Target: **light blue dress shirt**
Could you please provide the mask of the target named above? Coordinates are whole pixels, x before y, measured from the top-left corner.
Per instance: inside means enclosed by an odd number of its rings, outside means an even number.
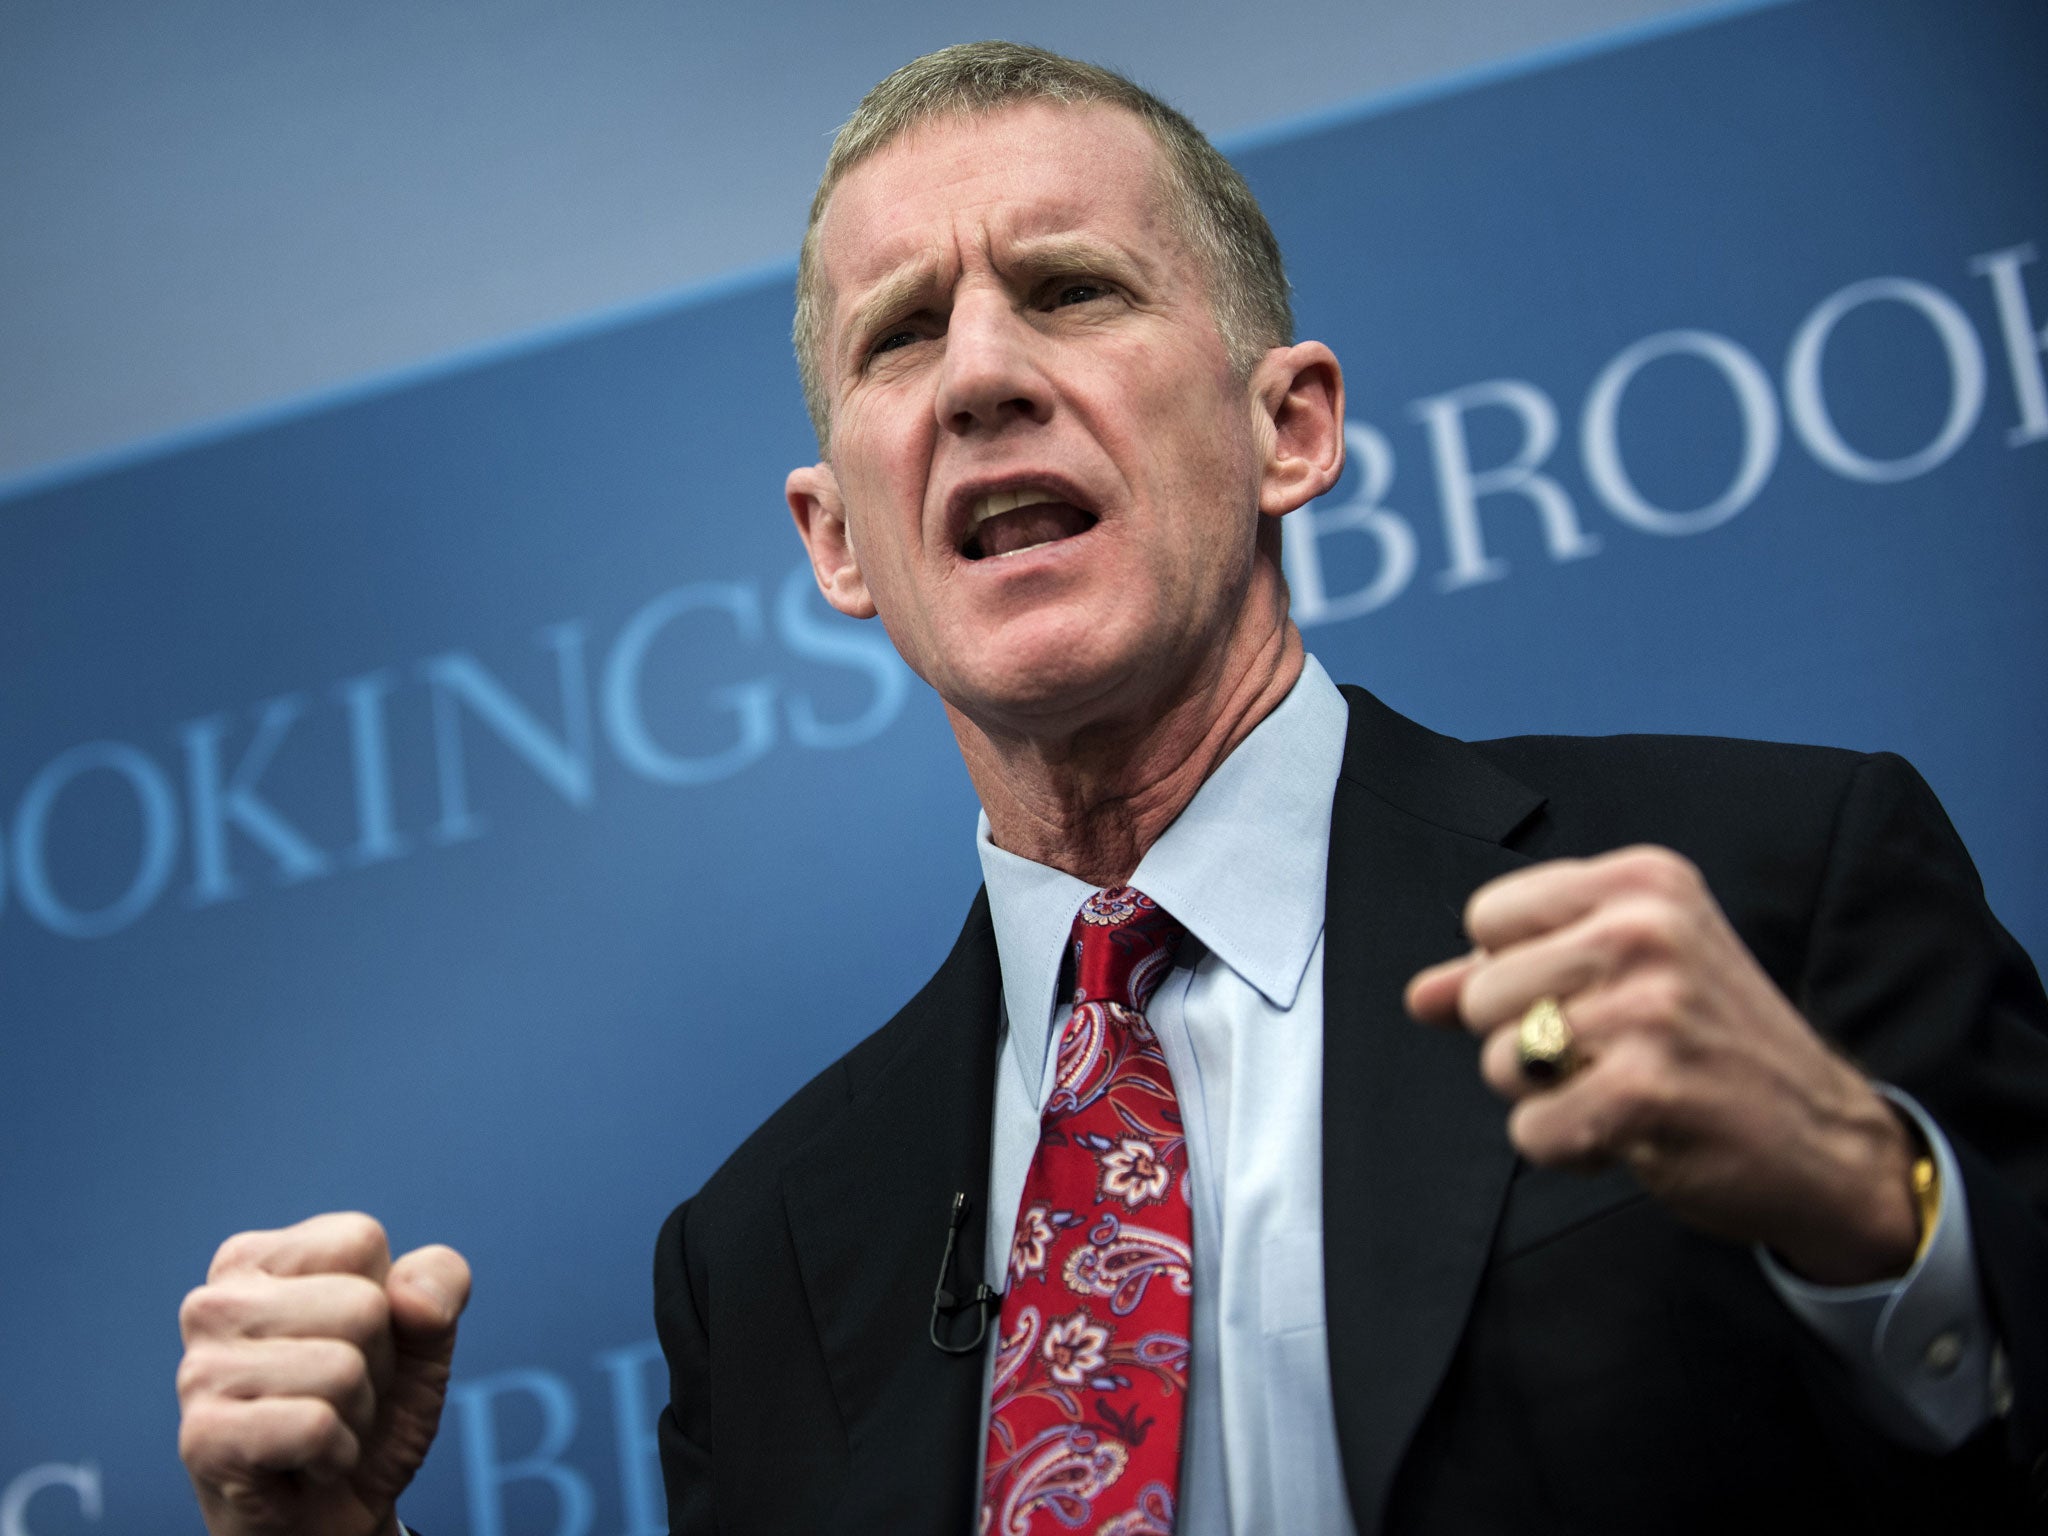
[[[1344,699],[1312,656],[1291,693],[1210,776],[1187,809],[1147,852],[1130,882],[1179,919],[1192,939],[1146,1009],[1177,1086],[1195,1191],[1193,1349],[1183,1446],[1179,1536],[1349,1531],[1328,1364],[1321,1230],[1322,955],[1330,814],[1349,721]],[[1768,1277],[1797,1313],[1853,1365],[1875,1418],[1905,1442],[1936,1450],[1957,1444],[1990,1415],[1991,1351],[1958,1175],[1946,1145],[1913,1104],[1898,1097],[1928,1131],[1943,1165],[1943,1213],[1928,1253],[1899,1283],[1834,1291],[1805,1284],[1760,1255]],[[977,839],[1000,954],[1007,1035],[997,1063],[985,1274],[1003,1276],[1060,1031],[1071,1008],[1057,993],[1071,920],[1093,886],[995,847],[983,815]]]

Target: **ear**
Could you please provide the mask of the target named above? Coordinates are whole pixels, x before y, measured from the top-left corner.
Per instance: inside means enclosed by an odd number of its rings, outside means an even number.
[[[846,519],[844,502],[829,464],[822,462],[790,471],[786,481],[786,499],[808,553],[819,588],[833,609],[858,619],[874,618],[877,610],[861,573]]]
[[[1310,341],[1270,350],[1255,367],[1252,384],[1259,436],[1264,448],[1259,501],[1260,513],[1278,518],[1328,491],[1338,480],[1344,467],[1344,391],[1341,367],[1333,352],[1321,342]]]

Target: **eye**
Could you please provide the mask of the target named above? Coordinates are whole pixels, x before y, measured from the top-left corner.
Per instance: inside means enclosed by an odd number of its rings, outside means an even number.
[[[1108,295],[1110,290],[1107,284],[1086,280],[1075,280],[1060,284],[1053,290],[1052,307],[1063,307],[1091,302]]]
[[[905,326],[883,332],[869,349],[869,356],[877,356],[890,351],[898,350],[915,342],[920,338],[917,332]]]

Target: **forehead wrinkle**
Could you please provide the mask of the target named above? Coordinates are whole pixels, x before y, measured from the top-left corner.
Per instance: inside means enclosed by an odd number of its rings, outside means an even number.
[[[1092,188],[1066,191],[1039,201],[1010,202],[1001,185],[981,188],[952,209],[949,229],[926,249],[888,271],[854,299],[834,349],[843,351],[895,316],[924,306],[947,287],[946,268],[959,262],[953,285],[965,276],[963,257],[970,250],[986,268],[1004,279],[1038,279],[1069,266],[1097,269],[1110,278],[1136,279],[1158,291],[1182,262],[1195,257],[1173,211],[1174,196],[1163,152],[1150,131],[1136,124],[1144,136],[1142,154],[1146,162],[1138,242],[1108,240],[1084,227],[1102,212]],[[978,120],[946,116],[912,130],[903,138],[913,143],[950,127],[980,127]],[[819,261],[819,283],[828,296],[828,313],[836,303],[839,285],[832,282],[828,261]],[[1120,109],[1092,103],[1058,110],[1088,114],[1104,109],[1126,117]],[[1193,272],[1196,288],[1207,289],[1206,274]]]
[[[1159,281],[1156,263],[1123,245],[1079,230],[1018,238],[1005,242],[985,229],[980,244],[983,261],[1003,276],[1030,281],[1072,269],[1090,271],[1121,280]],[[860,338],[892,316],[917,307],[943,287],[941,256],[936,251],[919,256],[881,278],[860,297],[849,317],[844,333],[850,338]]]

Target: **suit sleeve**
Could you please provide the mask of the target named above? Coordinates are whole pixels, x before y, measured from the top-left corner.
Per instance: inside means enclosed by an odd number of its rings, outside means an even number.
[[[670,1536],[710,1536],[715,1530],[711,1461],[711,1428],[703,1408],[709,1401],[709,1343],[698,1299],[703,1276],[693,1274],[685,1243],[691,1203],[685,1202],[674,1210],[663,1225],[657,1243],[654,1267],[655,1312],[657,1329],[671,1375],[670,1399],[659,1417],[657,1435],[667,1497]]]
[[[1933,794],[1905,761],[1887,754],[1865,759],[1855,771],[1843,800],[1817,902],[1797,1001],[1810,1019],[1840,1043],[1869,1075],[1909,1092],[1942,1127],[1961,1170],[1989,1321],[2011,1369],[1994,1402],[1996,1417],[1988,1433],[1999,1438],[2018,1502],[2032,1503],[2048,1492],[2048,1004],[2031,959],[1989,911],[1973,865]]]

